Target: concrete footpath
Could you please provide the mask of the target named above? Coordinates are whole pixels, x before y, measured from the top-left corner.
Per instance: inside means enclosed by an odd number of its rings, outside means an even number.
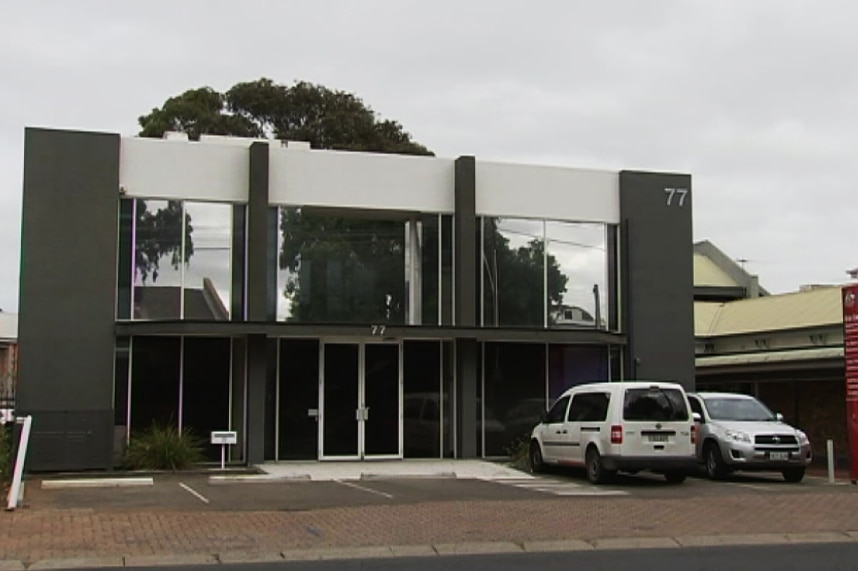
[[[179,510],[166,506],[142,509],[59,508],[36,497],[30,507],[0,514],[0,570],[119,566],[280,561],[565,550],[641,548],[686,548],[694,546],[858,541],[858,494],[852,485],[817,488],[800,493],[771,491],[718,496],[650,498],[632,497],[543,497],[534,500],[430,501],[405,505],[368,505],[292,511],[255,511]]]

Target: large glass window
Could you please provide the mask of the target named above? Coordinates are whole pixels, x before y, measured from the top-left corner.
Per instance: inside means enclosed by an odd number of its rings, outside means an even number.
[[[402,214],[289,207],[281,207],[279,216],[276,311],[278,320],[308,323],[348,323],[438,325],[452,306],[452,280],[447,280],[453,262],[441,254],[450,241],[444,230],[453,226],[443,222],[451,217],[434,214]]]
[[[441,378],[441,341],[406,341],[404,345],[403,382],[404,401],[403,406],[403,417],[404,453],[405,457],[417,458],[421,457],[438,458],[441,454],[442,421]],[[449,431],[450,421],[449,417],[443,418],[444,432]]]
[[[565,391],[571,387],[590,382],[600,382],[609,380],[609,367],[608,346],[566,345],[553,344],[548,346],[548,367],[549,397],[552,401],[557,398]]]
[[[204,450],[206,457],[210,460],[220,459],[220,446],[210,445],[210,432],[218,430],[228,430],[230,426],[230,350],[231,340],[227,338],[198,338],[186,337],[183,343],[184,354],[182,380],[182,427],[195,435],[205,443]]]
[[[607,329],[609,299],[608,280],[607,234],[605,224],[556,222],[547,221],[546,227],[547,253],[552,263],[548,275],[549,305],[549,327],[573,327]]]
[[[132,319],[229,320],[230,314],[232,281],[232,244],[233,210],[232,205],[173,201],[136,199],[125,203],[121,207],[118,318],[127,318],[127,296],[123,293],[129,272],[134,285],[131,295]],[[127,256],[132,260],[130,271],[123,262]],[[128,256],[128,244],[133,244],[133,252]]]
[[[521,219],[483,218],[482,251],[482,263],[483,321],[484,326],[522,326],[543,327],[545,318],[544,259],[543,222]]]
[[[149,429],[153,422],[162,426],[171,425],[178,428],[181,358],[181,339],[177,337],[137,336],[132,339],[130,415],[132,438],[136,432]]]
[[[616,329],[616,272],[609,267],[616,262],[614,227],[599,223],[579,223],[506,218],[484,217],[480,225],[478,252],[481,297],[477,300],[481,304],[482,324],[489,327],[545,327]]]
[[[485,428],[485,456],[508,456],[508,450],[517,440],[528,436],[546,409],[545,368],[545,344],[486,343],[484,355],[484,412],[481,425]]]

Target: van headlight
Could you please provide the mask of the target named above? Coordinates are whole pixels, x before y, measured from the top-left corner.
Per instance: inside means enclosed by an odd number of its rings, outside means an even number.
[[[798,439],[799,444],[803,446],[810,444],[808,436],[804,432],[800,430],[796,430],[796,435]]]
[[[751,443],[751,440],[748,434],[740,431],[726,430],[725,434],[727,438],[738,442]]]

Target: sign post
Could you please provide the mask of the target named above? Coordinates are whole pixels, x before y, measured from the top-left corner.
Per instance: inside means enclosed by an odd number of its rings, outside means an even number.
[[[23,425],[20,437],[16,461],[14,469],[12,485],[10,487],[7,499],[7,511],[13,510],[17,507],[22,483],[23,471],[32,422],[32,416],[31,415],[16,420]]]
[[[847,430],[851,460],[850,465],[850,479],[854,485],[858,480],[858,284],[842,287],[845,367],[846,395]]]
[[[233,431],[211,431],[211,443],[215,445],[221,445],[221,470],[225,470],[225,451],[227,445],[235,445],[237,442],[237,432]]]

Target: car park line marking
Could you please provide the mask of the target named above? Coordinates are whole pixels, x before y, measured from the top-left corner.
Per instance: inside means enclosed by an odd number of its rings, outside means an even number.
[[[530,491],[538,492],[560,496],[604,496],[609,495],[613,496],[628,495],[628,492],[617,490],[599,488],[586,484],[553,480],[538,479],[517,480],[515,479],[493,480],[499,484],[511,486]]]
[[[204,503],[209,504],[209,500],[189,486],[181,482],[178,485],[199,499]]]
[[[376,490],[362,486],[350,482],[339,480],[332,480],[335,482],[342,485],[370,493],[376,494],[385,497],[392,500],[394,496],[390,494]]]

